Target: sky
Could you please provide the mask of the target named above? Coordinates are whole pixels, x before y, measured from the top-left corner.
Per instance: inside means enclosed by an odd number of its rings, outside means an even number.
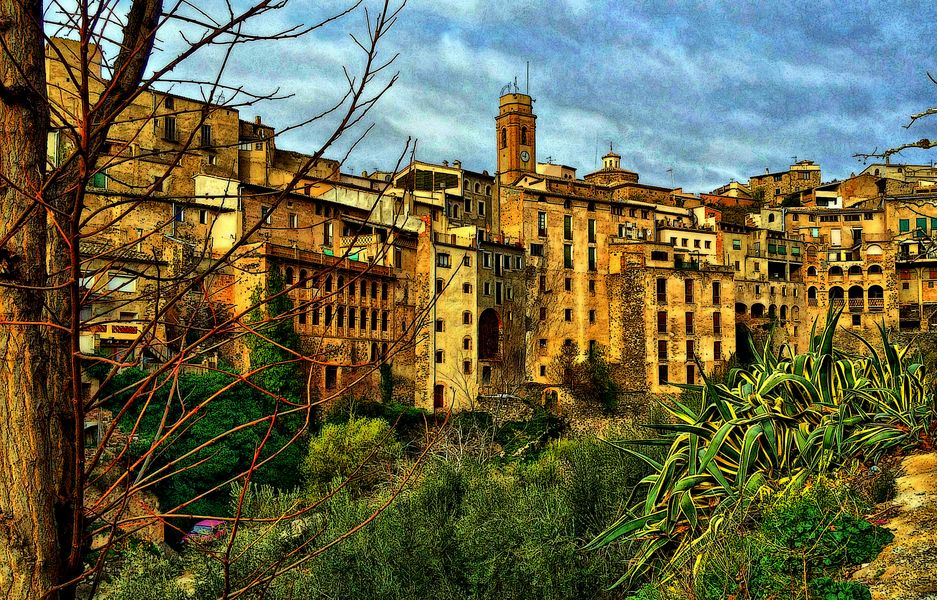
[[[374,126],[346,161],[346,171],[393,169],[409,138],[417,140],[416,158],[433,162],[460,160],[466,169],[496,170],[494,118],[501,89],[516,78],[521,92],[527,90],[526,65],[530,63],[529,93],[536,99],[538,158],[576,167],[580,176],[594,170],[611,144],[622,157],[622,167],[639,172],[642,183],[679,186],[690,192],[707,192],[731,180],[747,181],[750,175],[783,169],[796,160],[811,159],[821,164],[824,181],[846,177],[864,167],[852,154],[884,149],[906,141],[937,137],[937,116],[905,130],[909,115],[937,104],[937,87],[927,79],[927,71],[937,76],[934,30],[937,4],[929,2],[757,2],[610,2],[578,0],[410,0],[380,47],[383,59],[398,55],[391,68],[400,77],[352,134]],[[225,67],[222,80],[260,92],[278,91],[291,97],[241,109],[243,119],[258,114],[277,130],[301,122],[340,99],[345,89],[343,66],[360,73],[362,54],[350,34],[367,37],[363,14],[359,11],[296,40],[242,46]],[[254,27],[255,32],[313,22],[343,5],[336,0],[295,3]],[[312,152],[336,125],[336,114],[286,134],[277,142],[281,148]],[[177,73],[203,73],[216,68],[217,58],[209,53],[188,63]],[[894,162],[927,163],[937,159],[937,151],[908,150]],[[348,136],[328,153],[337,159],[345,152],[354,136]],[[168,30],[160,47],[170,50],[175,42]],[[388,70],[371,88],[376,89],[392,73]]]

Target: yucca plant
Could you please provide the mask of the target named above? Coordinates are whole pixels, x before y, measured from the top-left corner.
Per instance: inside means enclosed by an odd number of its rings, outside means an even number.
[[[641,542],[627,572],[614,585],[630,582],[654,566],[667,568],[690,559],[695,548],[719,530],[721,510],[783,485],[797,484],[810,475],[836,469],[859,458],[876,459],[887,450],[918,444],[936,418],[935,399],[923,365],[910,362],[908,348],[900,349],[890,343],[886,328],[879,326],[883,350],[882,355],[866,340],[858,336],[868,354],[853,357],[834,348],[833,340],[841,310],[828,312],[825,326],[819,333],[815,322],[808,351],[795,355],[787,345],[773,354],[769,338],[761,349],[753,348],[754,364],[731,370],[722,384],[704,376],[702,386],[682,386],[702,397],[699,411],[677,401],[664,406],[677,423],[652,425],[665,437],[640,443],[664,443],[670,447],[663,461],[656,461],[622,444],[609,442],[644,460],[656,471],[641,481],[627,502],[631,509],[587,546],[594,549],[625,539]],[[642,501],[633,502],[636,492],[645,494]]]

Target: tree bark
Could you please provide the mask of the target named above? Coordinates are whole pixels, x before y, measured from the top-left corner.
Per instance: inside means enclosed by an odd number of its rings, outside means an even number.
[[[0,259],[3,265],[0,271],[0,421],[0,559],[0,596],[11,598],[42,598],[69,573],[63,572],[63,549],[71,546],[75,510],[74,459],[78,443],[70,398],[73,382],[64,360],[69,353],[62,343],[68,337],[41,323],[50,320],[42,287],[47,285],[47,212],[37,201],[44,201],[43,189],[49,121],[44,66],[44,47],[42,31],[42,4],[40,0],[0,0],[0,149],[0,241]]]

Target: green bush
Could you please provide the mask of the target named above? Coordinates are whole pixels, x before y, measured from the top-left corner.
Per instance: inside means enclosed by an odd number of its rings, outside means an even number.
[[[356,491],[367,491],[386,477],[391,462],[400,454],[401,448],[387,422],[381,419],[353,418],[343,424],[327,424],[310,441],[308,451],[302,464],[302,472],[313,493],[322,493],[334,479],[350,479],[349,486]]]
[[[812,600],[871,600],[872,596],[870,590],[861,583],[848,581],[835,581],[827,577],[821,577],[811,581],[809,585]]]

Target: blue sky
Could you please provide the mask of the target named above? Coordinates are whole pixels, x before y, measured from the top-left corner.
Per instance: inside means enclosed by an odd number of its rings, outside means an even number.
[[[625,166],[639,172],[644,183],[669,185],[672,166],[675,183],[689,191],[707,191],[734,178],[738,180],[806,158],[821,162],[825,181],[863,169],[852,154],[924,137],[937,138],[937,118],[904,130],[908,115],[937,104],[937,87],[928,80],[925,72],[937,73],[933,26],[937,21],[937,4],[921,2],[844,3],[638,2],[439,0],[411,0],[382,48],[385,56],[400,53],[395,66],[401,77],[370,115],[375,128],[345,164],[355,171],[392,168],[408,136],[419,139],[417,158],[432,161],[460,159],[468,169],[495,171],[494,118],[500,88],[516,77],[523,90],[526,61],[530,60],[530,89],[538,116],[538,157],[577,167],[581,175],[591,171],[611,141]],[[364,32],[360,12],[300,40],[242,49],[225,73],[225,79],[263,92],[277,86],[293,98],[242,110],[243,119],[259,114],[278,129],[316,113],[342,93],[342,64],[360,65],[360,54],[348,34]],[[327,0],[309,13],[309,3],[293,3],[266,27],[312,20],[340,4]],[[286,134],[279,145],[301,151],[313,150],[332,123],[323,123]],[[909,150],[901,157],[907,162],[931,162],[937,153]]]

